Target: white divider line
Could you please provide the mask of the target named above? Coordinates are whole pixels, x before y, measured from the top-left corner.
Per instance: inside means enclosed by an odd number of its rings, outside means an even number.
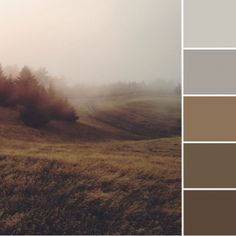
[[[183,141],[183,143],[188,144],[236,144],[236,141]]]
[[[184,47],[184,51],[187,50],[185,51],[190,50],[229,50],[233,51],[231,50],[236,50],[236,48],[234,47]]]
[[[236,188],[184,188],[184,191],[236,191]]]
[[[236,97],[236,93],[234,94],[185,94],[182,96],[187,97]]]
[[[183,161],[184,153],[184,114],[183,116],[184,112],[183,106],[184,102],[184,0],[181,0],[181,128],[182,126],[181,133],[181,142],[182,140],[181,147],[181,178],[182,176],[181,183],[181,199],[181,210],[182,226],[181,231],[183,236],[184,234],[184,159]]]

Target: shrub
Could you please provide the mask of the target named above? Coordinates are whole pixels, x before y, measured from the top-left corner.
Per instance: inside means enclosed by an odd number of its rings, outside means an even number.
[[[15,80],[9,79],[5,77],[0,66],[0,105],[20,107],[20,117],[23,122],[27,125],[35,128],[39,128],[45,125],[52,120],[59,120],[69,122],[75,122],[79,119],[74,109],[65,98],[56,93],[52,86],[47,89],[36,79],[28,67],[24,67],[21,71],[19,75]]]
[[[25,125],[36,128],[40,128],[45,125],[51,120],[49,115],[48,112],[46,112],[41,110],[37,107],[32,107],[32,106],[30,107],[22,107],[20,110],[20,117],[22,121],[23,121]]]

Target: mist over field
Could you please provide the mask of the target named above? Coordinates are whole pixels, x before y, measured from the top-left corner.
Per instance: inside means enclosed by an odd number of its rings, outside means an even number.
[[[1,62],[4,66],[17,64],[20,68],[26,65],[35,69],[45,67],[53,75],[65,78],[69,84],[74,84],[79,82],[98,83],[107,83],[117,81],[152,81],[158,79],[180,81],[180,0],[72,0],[68,1],[64,0],[0,0],[0,17],[1,39],[0,49],[1,55]]]
[[[0,229],[0,234],[38,234],[121,235],[125,234],[138,235],[179,235],[181,231],[181,136],[180,31],[180,0],[4,0],[0,0],[0,26],[1,32],[0,55]]]

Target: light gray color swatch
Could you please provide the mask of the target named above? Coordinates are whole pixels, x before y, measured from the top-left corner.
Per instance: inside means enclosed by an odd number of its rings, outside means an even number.
[[[236,50],[186,50],[184,53],[184,93],[187,94],[236,94]]]
[[[236,47],[236,32],[235,28],[236,16],[235,12],[236,6],[236,0],[184,0],[184,21],[185,47]]]

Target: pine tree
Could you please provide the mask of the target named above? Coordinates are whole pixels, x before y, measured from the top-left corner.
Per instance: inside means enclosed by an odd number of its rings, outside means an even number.
[[[0,65],[0,104],[3,105],[7,105],[7,100],[8,100],[7,98],[10,93],[7,79],[3,71],[1,64]]]

